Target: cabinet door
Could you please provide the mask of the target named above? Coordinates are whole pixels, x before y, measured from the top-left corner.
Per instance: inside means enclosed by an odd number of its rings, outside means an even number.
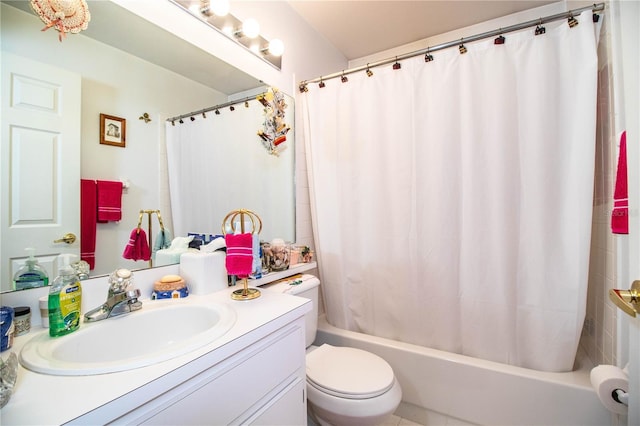
[[[306,403],[305,392],[306,380],[297,378],[292,384],[258,412],[256,417],[247,423],[254,425],[263,425],[267,426],[274,425],[286,426],[293,425],[302,425],[306,424]]]

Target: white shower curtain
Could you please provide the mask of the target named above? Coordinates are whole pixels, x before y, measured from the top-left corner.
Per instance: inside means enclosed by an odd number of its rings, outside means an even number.
[[[314,84],[298,98],[302,107],[315,236],[328,321],[338,327],[538,370],[571,371],[584,320],[590,243],[594,161],[597,73],[596,30],[587,11],[574,29],[564,22],[547,25],[546,35],[534,36],[533,29],[506,36],[505,45],[494,45],[492,40],[468,45],[466,55],[454,48],[434,53],[435,61],[426,63],[422,56],[402,61],[400,70],[384,67],[373,69],[374,75],[352,74],[344,85],[339,79],[327,81],[324,89]]]

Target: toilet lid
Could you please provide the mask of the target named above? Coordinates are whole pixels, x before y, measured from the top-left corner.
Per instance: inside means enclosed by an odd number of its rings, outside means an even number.
[[[306,360],[306,369],[307,379],[309,383],[322,391],[335,396],[352,399],[362,399],[376,397],[388,391],[394,384],[394,374],[392,368],[385,360],[374,354],[358,349],[346,347],[336,347],[324,344],[307,355]]]

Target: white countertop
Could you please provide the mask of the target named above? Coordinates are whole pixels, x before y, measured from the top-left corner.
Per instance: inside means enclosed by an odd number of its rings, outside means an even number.
[[[144,403],[158,393],[173,387],[198,374],[207,368],[231,356],[250,344],[309,312],[312,304],[308,299],[263,290],[260,298],[246,301],[234,301],[229,296],[238,286],[204,296],[191,295],[184,299],[176,299],[177,303],[200,303],[215,302],[228,304],[237,312],[237,320],[234,326],[220,338],[194,351],[154,365],[121,372],[87,376],[56,376],[31,372],[20,365],[16,384],[11,399],[0,412],[1,423],[5,425],[82,423],[87,424],[103,423],[119,412],[126,412]],[[48,329],[43,329],[36,323],[29,334],[15,338],[11,351],[18,353],[23,345],[38,333],[47,333]],[[153,304],[153,300],[143,299],[143,304]],[[6,359],[9,351],[1,354]],[[135,311],[127,315],[137,315]]]

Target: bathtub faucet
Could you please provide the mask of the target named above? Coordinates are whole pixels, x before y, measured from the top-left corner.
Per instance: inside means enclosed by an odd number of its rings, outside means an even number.
[[[103,320],[112,317],[128,313],[142,308],[142,302],[137,299],[141,296],[140,290],[132,288],[132,272],[126,269],[118,269],[109,276],[109,288],[106,302],[96,308],[91,310],[84,315],[85,321],[90,322]]]

